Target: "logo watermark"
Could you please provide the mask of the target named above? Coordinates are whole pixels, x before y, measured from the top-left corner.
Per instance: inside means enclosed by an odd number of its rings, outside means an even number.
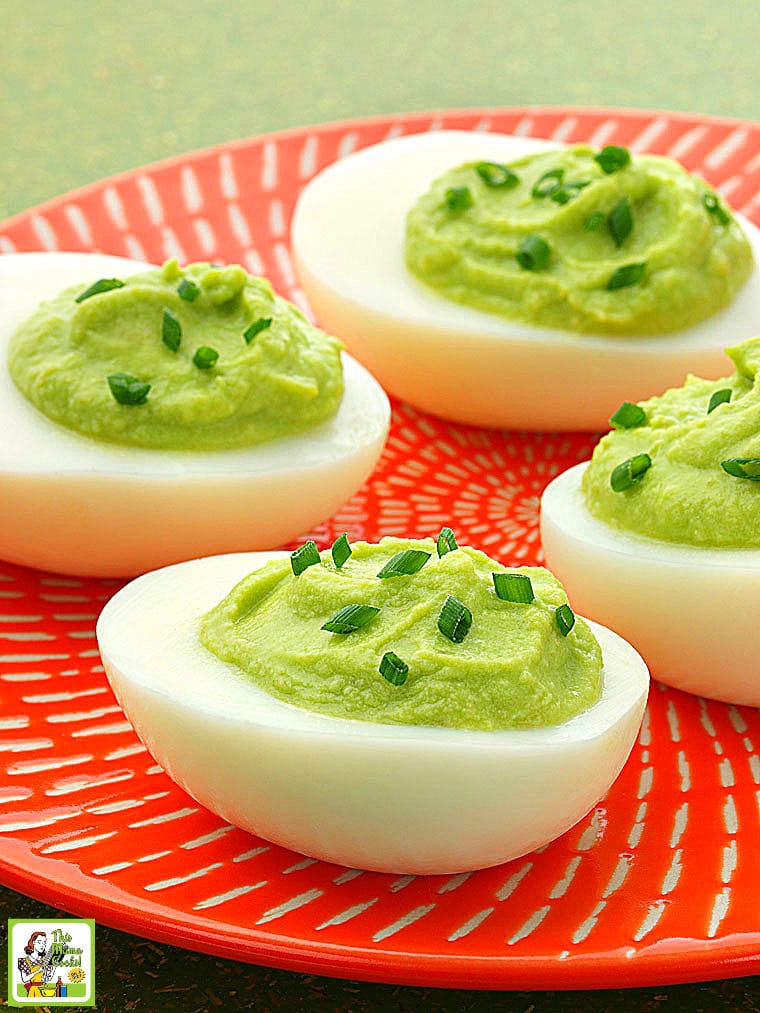
[[[8,923],[8,1004],[13,1007],[93,1006],[95,1002],[95,922],[88,919],[37,919],[31,920],[11,919]]]

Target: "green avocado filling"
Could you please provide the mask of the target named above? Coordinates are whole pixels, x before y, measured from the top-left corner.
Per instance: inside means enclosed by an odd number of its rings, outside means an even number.
[[[213,450],[248,446],[313,427],[335,415],[344,391],[339,341],[314,328],[294,306],[274,294],[267,280],[249,276],[241,266],[216,267],[202,262],[181,270],[175,261],[126,279],[104,279],[70,288],[42,305],[11,337],[8,366],[16,386],[37,408],[55,422],[95,439],[147,448]]]
[[[503,167],[493,163],[469,163],[453,169],[435,181],[407,215],[405,260],[411,274],[445,297],[485,311],[535,325],[603,335],[648,335],[675,331],[697,323],[729,304],[752,270],[751,246],[738,223],[707,184],[667,157],[630,155],[626,148],[610,146],[597,153],[585,145],[528,156]]]
[[[671,389],[638,405],[641,413],[632,412],[633,405],[622,406],[611,420],[616,427],[599,441],[583,477],[583,491],[588,509],[596,517],[614,527],[669,542],[716,548],[760,548],[760,336],[727,350],[737,372],[726,378],[711,381],[689,375],[683,387]]]
[[[544,568],[507,569],[481,552],[465,546],[437,554],[435,541],[385,538],[378,544],[356,542],[338,568],[329,549],[316,558],[274,561],[243,579],[201,622],[200,641],[220,659],[239,668],[265,691],[290,704],[336,717],[386,723],[451,727],[485,731],[557,725],[591,707],[602,696],[602,651],[586,623],[572,615],[562,585]],[[494,576],[520,577],[533,587],[531,601],[499,597]]]

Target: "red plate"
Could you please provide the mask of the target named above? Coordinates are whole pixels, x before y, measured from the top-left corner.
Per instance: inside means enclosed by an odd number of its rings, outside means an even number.
[[[266,845],[199,807],[154,764],[116,704],[100,667],[94,634],[95,615],[117,585],[113,582],[62,578],[0,564],[0,876],[7,885],[73,912],[152,938],[271,966],[382,981],[485,988],[586,988],[699,980],[760,971],[758,827],[760,715],[655,686],[639,742],[613,790],[581,824],[540,852],[496,869],[452,877],[397,877],[346,870]],[[339,156],[390,136],[444,127],[497,130],[600,145],[608,142],[671,155],[718,187],[732,205],[760,224],[760,125],[669,113],[547,108],[448,112],[366,120],[268,135],[196,153],[97,183],[17,216],[0,229],[0,251],[93,250],[159,262],[168,257],[236,261],[269,276],[280,293],[303,304],[288,253],[288,221],[303,182]],[[589,456],[594,441],[588,436],[519,435],[448,425],[396,403],[389,445],[371,481],[333,519],[311,533],[323,547],[339,532],[372,540],[386,533],[433,534],[449,522],[460,538],[512,564],[540,561],[536,511],[540,492],[554,474]]]

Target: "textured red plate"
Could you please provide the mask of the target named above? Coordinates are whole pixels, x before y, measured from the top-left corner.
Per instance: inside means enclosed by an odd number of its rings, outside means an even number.
[[[655,686],[638,744],[610,795],[578,826],[542,851],[496,869],[451,877],[397,877],[359,872],[309,860],[249,836],[198,806],[154,764],[114,701],[99,662],[94,635],[95,614],[117,586],[114,582],[71,579],[0,565],[0,877],[7,885],[69,910],[139,934],[244,960],[293,969],[384,981],[487,988],[568,988],[635,985],[705,979],[760,971],[760,863],[757,859],[760,715]],[[0,227],[0,251],[95,250],[159,262],[166,257],[236,261],[270,277],[278,291],[302,304],[288,250],[288,224],[299,189],[316,171],[348,152],[394,135],[444,127],[499,130],[594,144],[615,143],[672,155],[713,183],[734,206],[760,224],[760,125],[674,114],[584,109],[508,109],[375,119],[292,131],[229,144],[106,180],[24,213]],[[519,435],[448,425],[396,403],[391,438],[372,480],[330,521],[311,533],[323,547],[340,531],[372,540],[386,533],[432,534],[449,522],[461,539],[513,564],[541,560],[536,517],[539,495],[552,476],[589,455],[594,441],[587,436]]]

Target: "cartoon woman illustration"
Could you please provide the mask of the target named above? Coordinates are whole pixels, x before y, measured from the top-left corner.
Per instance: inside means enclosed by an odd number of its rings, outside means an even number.
[[[39,931],[32,933],[24,950],[27,956],[19,958],[18,965],[20,976],[30,998],[48,998],[56,996],[56,986],[49,983],[54,970],[51,960],[51,953],[46,952],[47,942],[47,936],[45,932]]]

